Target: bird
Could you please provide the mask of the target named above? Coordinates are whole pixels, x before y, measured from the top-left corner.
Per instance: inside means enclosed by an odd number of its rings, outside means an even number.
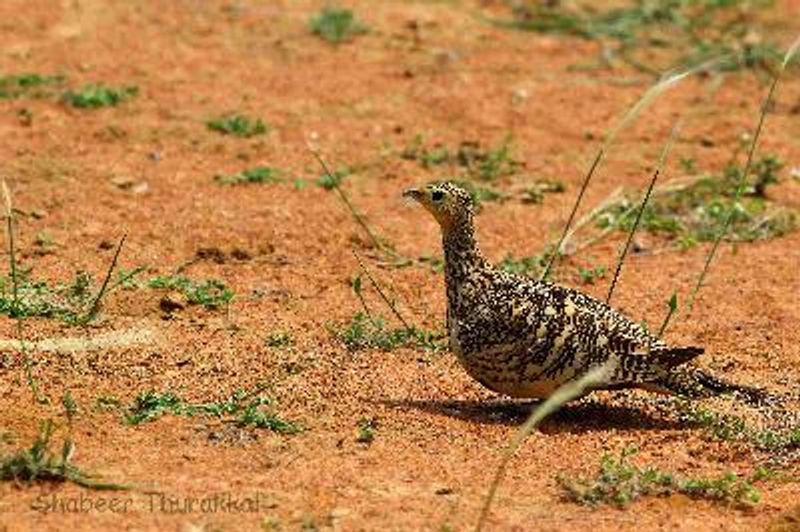
[[[511,397],[545,399],[560,387],[603,365],[614,368],[593,389],[614,389],[633,388],[689,398],[702,398],[725,394],[737,395],[749,402],[761,402],[766,396],[761,389],[730,383],[691,362],[705,352],[703,347],[670,345],[630,318],[601,301],[576,289],[504,271],[487,261],[479,247],[475,235],[473,198],[465,189],[451,182],[443,182],[405,190],[403,196],[416,201],[430,213],[440,226],[444,253],[444,268],[447,304],[446,323],[450,349],[468,375],[491,390]]]

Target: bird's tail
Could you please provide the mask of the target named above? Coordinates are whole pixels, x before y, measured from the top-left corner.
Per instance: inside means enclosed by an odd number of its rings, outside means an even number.
[[[645,383],[643,387],[655,391],[672,394],[694,399],[704,398],[723,394],[732,395],[752,405],[762,405],[774,403],[777,397],[763,389],[732,383],[719,378],[707,371],[690,364],[686,364],[671,368],[669,372],[653,381]]]
[[[663,368],[673,368],[682,365],[704,353],[704,348],[693,346],[687,346],[683,347],[667,347],[655,348],[649,354],[657,361],[659,366]]]

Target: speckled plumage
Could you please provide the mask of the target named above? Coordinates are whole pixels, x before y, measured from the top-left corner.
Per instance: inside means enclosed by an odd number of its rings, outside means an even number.
[[[416,199],[435,217],[442,229],[447,297],[447,324],[451,348],[468,374],[492,390],[512,396],[545,398],[561,385],[613,358],[617,367],[609,376],[604,388],[636,387],[691,396],[704,396],[730,391],[751,390],[725,383],[694,366],[684,364],[704,351],[698,347],[672,347],[649,333],[641,326],[597,299],[573,289],[502,271],[484,260],[474,237],[472,200],[467,192],[453,184],[443,183],[406,191],[403,195]]]

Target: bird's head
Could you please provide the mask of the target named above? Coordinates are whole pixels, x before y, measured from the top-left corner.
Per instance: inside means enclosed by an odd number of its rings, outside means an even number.
[[[462,223],[471,223],[473,212],[473,199],[467,191],[452,183],[447,182],[443,183],[430,184],[420,188],[411,188],[403,192],[403,196],[417,201],[430,212],[440,225],[442,229],[446,231],[455,226]]]

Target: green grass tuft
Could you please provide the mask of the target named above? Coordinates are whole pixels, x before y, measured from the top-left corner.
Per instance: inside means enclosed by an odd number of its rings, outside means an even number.
[[[563,34],[605,42],[603,60],[607,61],[618,58],[636,68],[655,74],[680,66],[691,67],[704,63],[713,58],[726,57],[712,66],[718,70],[762,69],[772,73],[782,61],[782,52],[768,39],[777,21],[768,17],[773,2],[769,0],[699,0],[695,1],[669,0],[658,2],[647,0],[632,0],[607,8],[596,8],[590,3],[568,3],[514,2],[511,19],[495,21],[502,26],[525,31]],[[651,66],[654,61],[660,61],[661,65]]]
[[[49,449],[54,426],[51,420],[42,423],[39,434],[29,449],[21,449],[15,453],[0,455],[0,480],[31,483],[36,482],[70,482],[89,489],[111,490],[128,489],[128,487],[120,484],[102,482],[95,479],[94,475],[85,472],[70,461],[74,450],[74,443],[68,438],[64,441],[60,455],[54,453]]]
[[[182,402],[176,395],[171,392],[160,394],[153,391],[149,391],[138,394],[128,413],[125,417],[125,420],[128,424],[135,425],[145,422],[152,421],[167,413],[178,414],[184,413],[184,406]]]
[[[190,417],[200,415],[215,417],[231,416],[238,426],[244,427],[248,426],[286,434],[294,434],[302,429],[295,423],[281,419],[271,408],[275,402],[270,398],[260,395],[260,389],[253,392],[238,390],[225,400],[211,403],[187,403],[171,392],[160,393],[150,390],[139,394],[123,418],[127,424],[136,425],[157,419],[166,414]]]
[[[358,421],[357,426],[356,442],[361,443],[370,444],[375,440],[378,425],[375,418],[369,417],[371,418],[363,418]]]
[[[416,161],[425,168],[429,169],[434,166],[447,165],[461,170],[467,179],[489,182],[494,181],[501,177],[515,174],[523,164],[513,156],[510,136],[497,145],[483,149],[478,142],[463,142],[454,150],[438,144],[431,147],[426,145],[422,136],[418,134],[400,154],[402,158]]]
[[[479,180],[486,181],[492,181],[502,176],[510,175],[514,174],[520,163],[513,158],[511,152],[510,139],[507,138],[504,142],[485,151],[481,151],[477,146],[462,145],[458,155],[459,163],[467,168],[468,173]]]
[[[284,420],[279,417],[267,407],[272,406],[272,401],[268,398],[263,398],[259,397],[249,402],[241,412],[237,419],[237,424],[242,427],[250,426],[284,434],[295,434],[302,430],[300,426],[296,423]]]
[[[190,304],[197,304],[209,309],[214,309],[228,305],[234,297],[234,292],[221,281],[214,279],[209,279],[201,281],[197,281],[181,275],[156,276],[148,281],[148,287],[155,289],[177,290],[182,293]]]
[[[507,272],[520,275],[526,275],[530,277],[538,277],[544,269],[546,262],[546,255],[541,255],[522,257],[518,259],[508,253],[498,265],[499,268]]]
[[[111,87],[100,84],[88,84],[74,91],[71,90],[66,92],[63,97],[65,102],[75,108],[90,109],[115,106],[130,98],[135,97],[138,93],[138,88],[133,86],[121,87]]]
[[[344,179],[352,172],[347,168],[340,168],[330,173],[326,173],[320,176],[316,181],[316,185],[327,190],[332,190],[339,187]]]
[[[258,184],[272,184],[284,182],[283,171],[269,167],[256,167],[251,169],[247,169],[235,174],[227,175],[218,175],[214,178],[217,183],[223,185]]]
[[[366,25],[359,21],[351,10],[331,7],[326,7],[313,17],[310,22],[310,27],[313,34],[317,35],[326,41],[334,44],[338,44],[349,41],[361,34],[367,33],[368,29]]]
[[[11,277],[0,277],[0,313],[13,318],[28,318],[33,317],[54,318],[73,325],[81,322],[93,300],[95,292],[92,276],[85,272],[77,272],[72,283],[51,285],[45,281],[31,280],[29,272],[17,271],[17,301],[14,300],[13,283]]]
[[[339,331],[338,335],[348,349],[352,351],[372,348],[387,351],[402,347],[419,347],[433,351],[437,351],[443,348],[439,334],[434,332],[420,329],[415,327],[394,329],[388,328],[383,318],[379,316],[373,318],[364,313],[360,312],[355,314],[349,324]]]
[[[24,97],[44,97],[49,95],[48,88],[62,85],[65,81],[66,77],[57,75],[52,76],[29,73],[16,75],[0,76],[0,99],[14,99]]]
[[[604,266],[596,266],[598,267],[588,268],[578,267],[577,272],[579,276],[581,283],[585,285],[592,285],[597,279],[601,279],[605,277],[607,273],[607,268]]]
[[[686,401],[682,401],[677,405],[681,418],[699,426],[703,431],[714,439],[726,441],[736,441],[745,443],[757,449],[771,453],[779,453],[787,450],[800,449],[800,425],[779,430],[757,428],[749,426],[742,418],[728,414],[720,414]]]
[[[249,138],[255,136],[264,134],[268,132],[268,127],[260,118],[254,120],[244,115],[238,114],[230,114],[205,122],[208,129],[227,135],[231,135],[243,138]]]

